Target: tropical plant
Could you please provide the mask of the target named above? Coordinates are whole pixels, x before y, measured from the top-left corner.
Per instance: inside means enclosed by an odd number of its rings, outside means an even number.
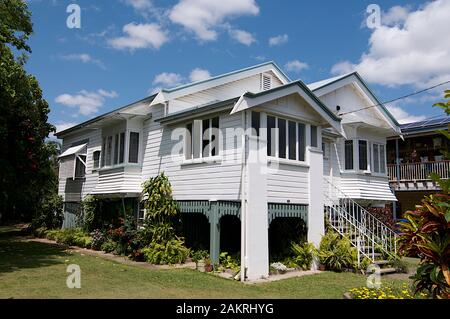
[[[409,286],[405,283],[401,287],[397,287],[391,284],[388,284],[379,288],[369,288],[365,287],[355,288],[350,289],[349,293],[353,299],[413,299],[414,296]],[[421,293],[420,297],[425,297],[427,296]]]
[[[450,273],[449,269],[450,259],[450,194],[437,194],[426,196],[422,201],[422,205],[417,205],[415,211],[409,211],[404,214],[404,220],[398,223],[399,225],[400,235],[398,240],[400,252],[406,255],[414,255],[420,257],[420,263],[416,273],[412,278],[415,283],[415,293],[426,292],[434,298],[450,298]]]
[[[171,185],[166,175],[162,172],[161,174],[143,183],[143,196],[144,200],[142,202],[146,210],[146,217],[144,223],[144,230],[142,233],[150,236],[150,243],[145,247],[140,250],[147,262],[158,264],[163,264],[184,263],[189,253],[189,249],[185,247],[183,238],[176,236],[175,229],[176,223],[179,223],[179,207],[177,203],[173,198]]]
[[[340,272],[345,269],[355,269],[357,264],[357,252],[356,248],[352,246],[350,241],[347,237],[342,237],[337,233],[333,231],[328,231],[322,238],[320,243],[319,250],[317,254],[321,264],[325,265],[326,269]]]
[[[184,263],[189,255],[189,249],[184,246],[184,241],[179,238],[175,238],[162,243],[153,242],[148,246],[142,249],[142,252],[146,261],[152,264],[175,264]]]
[[[306,242],[302,244],[298,244],[292,241],[291,245],[291,249],[294,255],[293,259],[296,265],[303,270],[307,270],[311,269],[311,267],[313,260],[315,248],[313,244],[309,243]]]
[[[240,269],[240,262],[238,256],[232,256],[227,252],[221,252],[219,256],[219,263],[225,268],[231,269],[236,271]]]

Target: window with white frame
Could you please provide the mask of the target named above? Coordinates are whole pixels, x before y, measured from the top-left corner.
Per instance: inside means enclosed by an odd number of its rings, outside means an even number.
[[[117,133],[116,134],[103,137],[102,148],[102,152],[99,152],[99,157],[101,153],[100,161],[101,167],[106,167],[125,163],[124,162],[125,146],[125,132]],[[95,167],[95,163],[93,168],[99,168]],[[131,137],[130,140],[131,143]]]
[[[76,155],[75,161],[76,159],[75,168],[75,178],[83,178],[85,177],[86,163],[86,156],[84,155]]]
[[[358,142],[359,168],[360,170],[364,170],[364,171],[368,169],[368,145],[366,140],[359,140]]]
[[[354,166],[353,164],[354,160],[353,149],[353,140],[347,140],[346,139],[344,148],[345,158],[345,170],[353,170]]]
[[[186,125],[185,152],[185,159],[205,158],[219,155],[219,117],[214,117],[212,118],[208,118],[201,120],[195,120]]]
[[[300,161],[305,161],[305,150],[306,146],[305,131],[305,124],[298,122],[269,115],[267,117],[267,155],[269,156]]]
[[[373,172],[378,173],[386,173],[386,159],[385,144],[374,143],[372,144],[373,164]]]
[[[93,167],[94,169],[98,169],[100,167],[100,163],[101,151],[94,151],[93,154]]]
[[[129,160],[128,158],[129,163],[138,163],[139,149],[139,133],[137,132],[130,132],[129,149]]]
[[[311,125],[310,128],[311,146],[314,147],[318,147],[318,130],[317,126]]]

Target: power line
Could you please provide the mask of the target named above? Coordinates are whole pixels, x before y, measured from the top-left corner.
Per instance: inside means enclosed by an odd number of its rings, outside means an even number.
[[[443,85],[450,83],[450,79],[449,81],[442,82],[438,84],[432,86],[403,96],[390,100],[380,103],[372,105],[362,108],[338,114],[341,116],[348,114],[353,113],[371,108],[394,102],[400,100],[404,99],[408,97],[416,95],[430,90]]]

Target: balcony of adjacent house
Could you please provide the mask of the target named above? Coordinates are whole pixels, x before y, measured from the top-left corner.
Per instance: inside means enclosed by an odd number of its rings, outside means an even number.
[[[450,160],[444,156],[449,148],[450,144],[444,136],[439,134],[433,134],[431,135],[407,138],[404,141],[400,140],[394,140],[388,141],[388,174],[390,182],[395,185],[400,183],[405,184],[409,183],[432,184],[431,174],[434,173],[442,179],[448,179],[450,174]]]

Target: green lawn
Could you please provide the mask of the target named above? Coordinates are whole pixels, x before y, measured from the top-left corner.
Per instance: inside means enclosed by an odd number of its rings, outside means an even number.
[[[0,231],[0,298],[342,298],[343,293],[350,288],[365,285],[365,276],[349,273],[339,273],[325,272],[320,274],[261,284],[247,285],[189,269],[169,270],[150,270],[134,266],[128,266],[111,261],[65,250],[55,246],[39,243],[21,241],[19,237],[14,237],[4,229]],[[69,289],[66,285],[66,267],[70,264],[78,264],[81,269],[81,289]],[[402,284],[400,280],[395,280],[395,284]]]

